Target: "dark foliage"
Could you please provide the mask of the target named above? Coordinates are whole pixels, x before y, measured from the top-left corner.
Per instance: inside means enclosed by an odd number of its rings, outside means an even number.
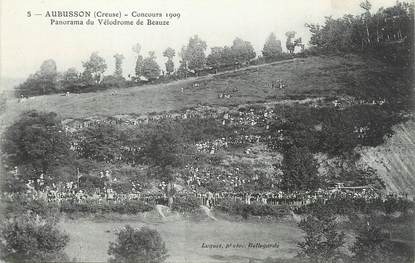
[[[65,134],[59,119],[55,113],[47,113],[31,111],[21,115],[17,122],[8,128],[3,135],[2,142],[3,163],[8,171],[14,170],[15,175],[17,179],[21,184],[25,184],[29,179],[35,181],[35,188],[41,187],[36,180],[40,178],[42,174],[45,180],[45,186],[57,180],[66,180],[75,173],[73,168],[74,155],[70,148],[69,139]]]
[[[56,203],[50,203],[40,199],[35,200],[26,198],[26,196],[22,196],[16,195],[13,200],[3,200],[2,202],[4,205],[3,215],[8,218],[13,218],[11,217],[27,214],[31,214],[38,215],[42,217],[51,219],[55,218],[57,220],[58,217],[59,207]]]
[[[287,191],[296,191],[317,190],[321,185],[320,179],[318,176],[318,165],[312,154],[308,149],[304,147],[298,148],[294,146],[283,152],[284,157],[281,165],[281,169],[283,173],[280,184],[279,185],[282,190]]]
[[[82,138],[78,145],[77,150],[79,157],[100,162],[113,163],[117,162],[122,154],[122,149],[121,147],[126,140],[126,136],[124,132],[119,129],[114,125],[106,124],[98,124],[80,131],[79,137]]]
[[[329,107],[315,109],[307,106],[300,106],[286,107],[283,109],[284,119],[274,121],[271,126],[269,132],[271,137],[268,141],[268,145],[273,149],[284,151],[294,146],[299,147],[306,147],[314,153],[319,152],[327,153],[331,156],[338,156],[352,152],[358,145],[375,147],[384,143],[386,138],[390,137],[393,133],[392,127],[404,119],[397,114],[390,111],[386,106],[374,105],[354,105],[341,110]]]
[[[66,262],[69,260],[63,251],[69,240],[68,235],[61,233],[56,227],[54,223],[30,214],[10,219],[2,223],[0,235],[2,242],[0,242],[0,254],[2,259],[8,262]]]
[[[189,197],[178,197],[174,199],[174,202],[172,206],[172,210],[177,211],[183,213],[193,213],[198,212],[200,208],[200,204],[198,199],[197,198],[192,196],[187,196]]]
[[[160,235],[157,231],[144,227],[140,229],[135,229],[128,225],[117,234],[117,238],[115,242],[111,242],[107,253],[111,256],[110,261],[112,263],[160,263],[165,261],[168,256],[165,244]]]
[[[359,52],[372,53],[378,57],[388,62],[407,66],[413,63],[413,53],[414,7],[413,3],[397,2],[394,6],[380,9],[376,12],[371,12],[371,5],[368,1],[361,4],[363,14],[355,16],[349,14],[337,19],[327,16],[324,25],[306,24],[312,35],[309,43],[321,50],[326,51]]]
[[[389,235],[380,228],[371,222],[368,222],[361,225],[358,230],[356,240],[350,250],[354,253],[353,258],[353,262],[370,263],[408,263],[414,261],[414,248],[404,243],[391,241]]]
[[[97,213],[104,214],[112,212],[122,214],[135,214],[150,211],[154,208],[152,206],[144,202],[137,200],[127,200],[129,201],[117,202],[119,203],[111,202],[101,202],[101,203],[89,201],[82,202],[70,201],[63,201],[59,206],[60,211],[69,214],[78,213],[95,214]]]
[[[369,214],[373,211],[380,211],[389,214],[396,212],[402,212],[406,213],[410,209],[415,209],[415,205],[414,202],[404,199],[389,198],[384,201],[381,199],[376,199],[367,201],[363,198],[334,198],[328,200],[325,202],[322,200],[296,209],[295,212],[300,214],[317,213],[321,213],[324,211],[325,213],[332,214],[349,215],[357,213]]]
[[[327,214],[319,214],[316,216],[309,216],[305,219],[304,219],[299,223],[299,227],[305,232],[304,242],[299,242],[298,245],[300,251],[298,255],[300,258],[304,258],[314,263],[337,262],[336,259],[342,258],[343,254],[339,250],[345,243],[344,239],[345,235],[343,232],[337,234],[334,218],[326,215]]]
[[[26,81],[21,84],[17,86],[15,91],[16,97],[27,97],[44,95],[59,92],[58,85],[56,78],[47,77],[38,75],[39,74],[34,74],[36,75],[31,75]]]
[[[239,215],[246,219],[250,216],[270,216],[280,218],[289,214],[289,210],[288,207],[282,206],[277,206],[262,204],[258,204],[254,203],[250,204],[246,204],[240,201],[224,200],[218,204],[215,208],[231,215]]]

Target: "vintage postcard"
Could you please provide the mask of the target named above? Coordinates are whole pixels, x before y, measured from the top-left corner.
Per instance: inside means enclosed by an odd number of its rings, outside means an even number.
[[[414,6],[413,0],[150,0],[29,0],[0,0],[0,262],[223,263],[305,263],[415,262],[415,231]]]

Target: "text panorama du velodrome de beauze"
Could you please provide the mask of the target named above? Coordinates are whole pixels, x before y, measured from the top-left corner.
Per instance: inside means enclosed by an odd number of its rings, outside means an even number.
[[[30,18],[33,14],[37,16],[42,16],[50,20],[50,25],[93,25],[95,24],[108,26],[115,25],[147,25],[151,26],[164,25],[170,25],[172,19],[180,19],[180,13],[176,12],[169,12],[165,13],[161,12],[153,12],[131,11],[127,12],[115,11],[110,12],[98,11],[55,11],[50,10],[43,13],[36,13],[29,10],[26,15]]]

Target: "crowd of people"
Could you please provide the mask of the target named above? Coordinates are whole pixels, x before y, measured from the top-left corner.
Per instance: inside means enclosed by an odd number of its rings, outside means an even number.
[[[187,188],[195,192],[203,191],[205,189],[212,191],[222,191],[237,192],[243,189],[245,189],[257,183],[260,177],[257,173],[247,173],[246,168],[239,165],[228,165],[230,166],[225,168],[213,166],[201,167],[195,167],[188,165],[184,168],[184,172],[180,175],[182,180],[184,181]],[[271,189],[276,187],[276,183],[275,185],[271,183],[266,187]],[[272,180],[269,180],[270,183]]]
[[[381,106],[388,102],[387,101],[386,99],[370,100],[371,101],[360,99],[359,100],[349,96],[345,96],[335,99],[331,102],[333,106],[337,109],[343,109],[348,106],[355,105],[376,105]]]
[[[286,204],[302,205],[311,203],[317,200],[328,200],[332,198],[361,198],[369,200],[383,197],[379,193],[368,188],[357,191],[346,190],[338,188],[321,190],[314,192],[295,192],[285,193],[278,190],[276,184],[270,182],[267,191],[256,191],[248,190],[252,185],[257,183],[259,179],[258,175],[247,173],[243,167],[228,167],[224,169],[217,167],[206,167],[202,168],[186,166],[181,176],[186,190],[185,195],[191,195],[197,197],[201,204],[212,206],[224,199],[238,200],[247,204],[254,202],[271,205]],[[219,125],[234,128],[233,134],[230,136],[195,142],[196,149],[202,152],[213,154],[232,145],[241,145],[251,143],[258,143],[264,140],[264,131],[270,129],[270,125],[277,115],[271,104],[265,105],[240,106],[234,109],[224,108],[216,108],[208,106],[200,106],[180,112],[168,112],[160,114],[151,114],[139,116],[122,115],[109,118],[93,118],[86,120],[67,120],[63,122],[66,133],[74,133],[79,130],[88,127],[101,124],[132,125],[147,124],[165,119],[176,120],[184,120],[194,118],[204,119],[209,118],[215,119]],[[41,199],[51,202],[59,203],[63,200],[70,200],[76,202],[85,202],[89,201],[100,202],[108,201],[113,202],[122,202],[128,200],[143,200],[150,203],[164,202],[166,198],[166,192],[167,182],[159,185],[159,191],[155,193],[143,192],[141,188],[133,186],[131,193],[118,193],[109,184],[105,187],[91,192],[81,188],[78,183],[71,182],[59,187],[54,185],[40,188],[43,190],[37,190],[31,185],[35,182],[28,182],[26,196],[32,199]],[[288,83],[279,80],[272,83],[273,88],[284,88]],[[361,134],[366,132],[365,127],[355,127],[355,132]],[[76,150],[79,139],[73,138],[72,147]],[[276,131],[281,137],[283,131]],[[334,104],[341,103],[335,99]],[[252,132],[252,128],[259,130]],[[107,177],[107,174],[101,176]]]
[[[325,203],[331,200],[363,200],[369,203],[373,201],[380,200],[384,202],[389,199],[404,199],[409,200],[406,193],[385,194],[368,187],[364,187],[357,189],[348,189],[340,187],[336,187],[328,189],[319,189],[316,191],[302,191],[284,192],[277,189],[266,191],[228,191],[212,192],[207,190],[203,191],[191,190],[187,189],[174,194],[174,198],[186,198],[190,197],[197,198],[200,204],[212,208],[225,201],[231,201],[243,203],[248,205],[252,204],[265,205],[287,205],[295,207],[299,207],[314,203],[319,201]],[[96,189],[92,192],[79,188],[74,182],[70,182],[61,187],[45,187],[41,190],[36,190],[28,187],[25,193],[2,193],[1,199],[11,201],[14,199],[23,197],[28,200],[42,200],[51,203],[61,204],[62,202],[99,204],[104,202],[121,204],[128,201],[135,200],[139,200],[151,205],[161,204],[165,206],[168,202],[168,197],[165,191],[160,190],[155,192],[139,191],[134,190],[129,193],[118,193],[109,186],[102,189]]]
[[[241,108],[232,109],[224,108],[216,108],[208,106],[197,106],[197,107],[186,110],[182,112],[171,112],[157,113],[145,115],[121,115],[105,118],[92,117],[87,119],[68,119],[63,121],[63,124],[67,133],[73,133],[81,129],[102,124],[123,125],[135,125],[146,124],[166,119],[171,120],[183,120],[195,118],[202,119],[212,118],[225,125],[254,126],[261,123],[263,124],[270,120],[274,117],[274,111],[270,106],[259,109],[247,108],[249,109]]]

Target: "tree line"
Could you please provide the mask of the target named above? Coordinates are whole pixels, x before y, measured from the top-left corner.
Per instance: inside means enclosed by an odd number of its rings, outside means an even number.
[[[368,0],[364,0],[359,4],[363,12],[359,15],[355,15],[347,14],[340,18],[335,19],[331,17],[326,17],[323,25],[315,24],[306,24],[311,34],[310,45],[320,50],[331,51],[354,52],[369,52],[374,51],[378,57],[386,59],[390,62],[401,63],[409,65],[413,62],[414,12],[414,3],[398,2],[392,7],[382,8],[374,12],[371,4]]]
[[[63,92],[87,92],[114,87],[131,86],[150,81],[165,81],[221,71],[234,69],[251,64],[267,63],[281,59],[292,58],[296,47],[299,47],[303,56],[319,54],[326,52],[363,52],[367,54],[373,53],[377,57],[392,63],[398,63],[408,66],[413,64],[414,3],[397,2],[393,7],[382,8],[373,13],[371,3],[367,0],[363,0],[360,5],[363,12],[359,15],[347,14],[340,18],[326,17],[324,24],[305,24],[311,33],[310,48],[304,51],[304,44],[301,38],[296,38],[296,31],[287,31],[285,45],[288,53],[283,53],[281,41],[276,38],[275,34],[271,33],[264,43],[261,55],[257,55],[251,43],[240,38],[235,38],[231,46],[219,46],[211,47],[210,53],[206,56],[207,44],[197,35],[191,37],[186,45],[178,52],[169,46],[162,54],[166,59],[164,70],[157,64],[155,51],[150,51],[145,58],[141,53],[141,46],[138,42],[131,48],[136,55],[134,75],[128,75],[129,81],[124,78],[122,66],[124,55],[120,54],[114,54],[115,66],[114,74],[103,76],[107,68],[107,63],[97,52],[93,52],[86,62],[82,63],[83,71],[79,72],[74,68],[70,68],[62,73],[58,73],[56,62],[51,59],[44,61],[37,72],[29,76],[27,80],[16,88],[16,96],[23,97],[42,95]],[[180,56],[179,65],[175,65],[173,60],[176,55]]]
[[[115,87],[125,86],[127,82],[132,85],[143,82],[154,81],[160,79],[167,80],[201,75],[203,70],[212,73],[230,69],[234,69],[254,63],[254,64],[273,61],[292,57],[283,52],[280,40],[276,38],[275,34],[271,33],[264,44],[262,55],[258,57],[251,43],[240,38],[236,37],[231,46],[217,47],[212,47],[210,53],[206,56],[207,44],[197,35],[191,37],[187,45],[183,46],[179,52],[170,47],[166,48],[162,54],[166,59],[165,68],[161,68],[156,61],[156,54],[151,50],[145,58],[141,53],[141,46],[138,42],[131,48],[136,57],[134,76],[128,75],[128,81],[123,76],[123,66],[124,54],[114,54],[114,72],[110,75],[103,76],[108,67],[106,61],[97,52],[93,52],[87,60],[82,63],[83,71],[79,72],[73,66],[62,73],[58,72],[56,62],[52,59],[45,60],[37,72],[29,76],[25,82],[15,88],[17,97],[25,97],[66,92],[86,92]],[[287,35],[286,47],[292,55],[296,46],[302,46],[300,38],[293,40],[294,31],[289,31]],[[181,58],[177,67],[173,60],[176,54]]]

